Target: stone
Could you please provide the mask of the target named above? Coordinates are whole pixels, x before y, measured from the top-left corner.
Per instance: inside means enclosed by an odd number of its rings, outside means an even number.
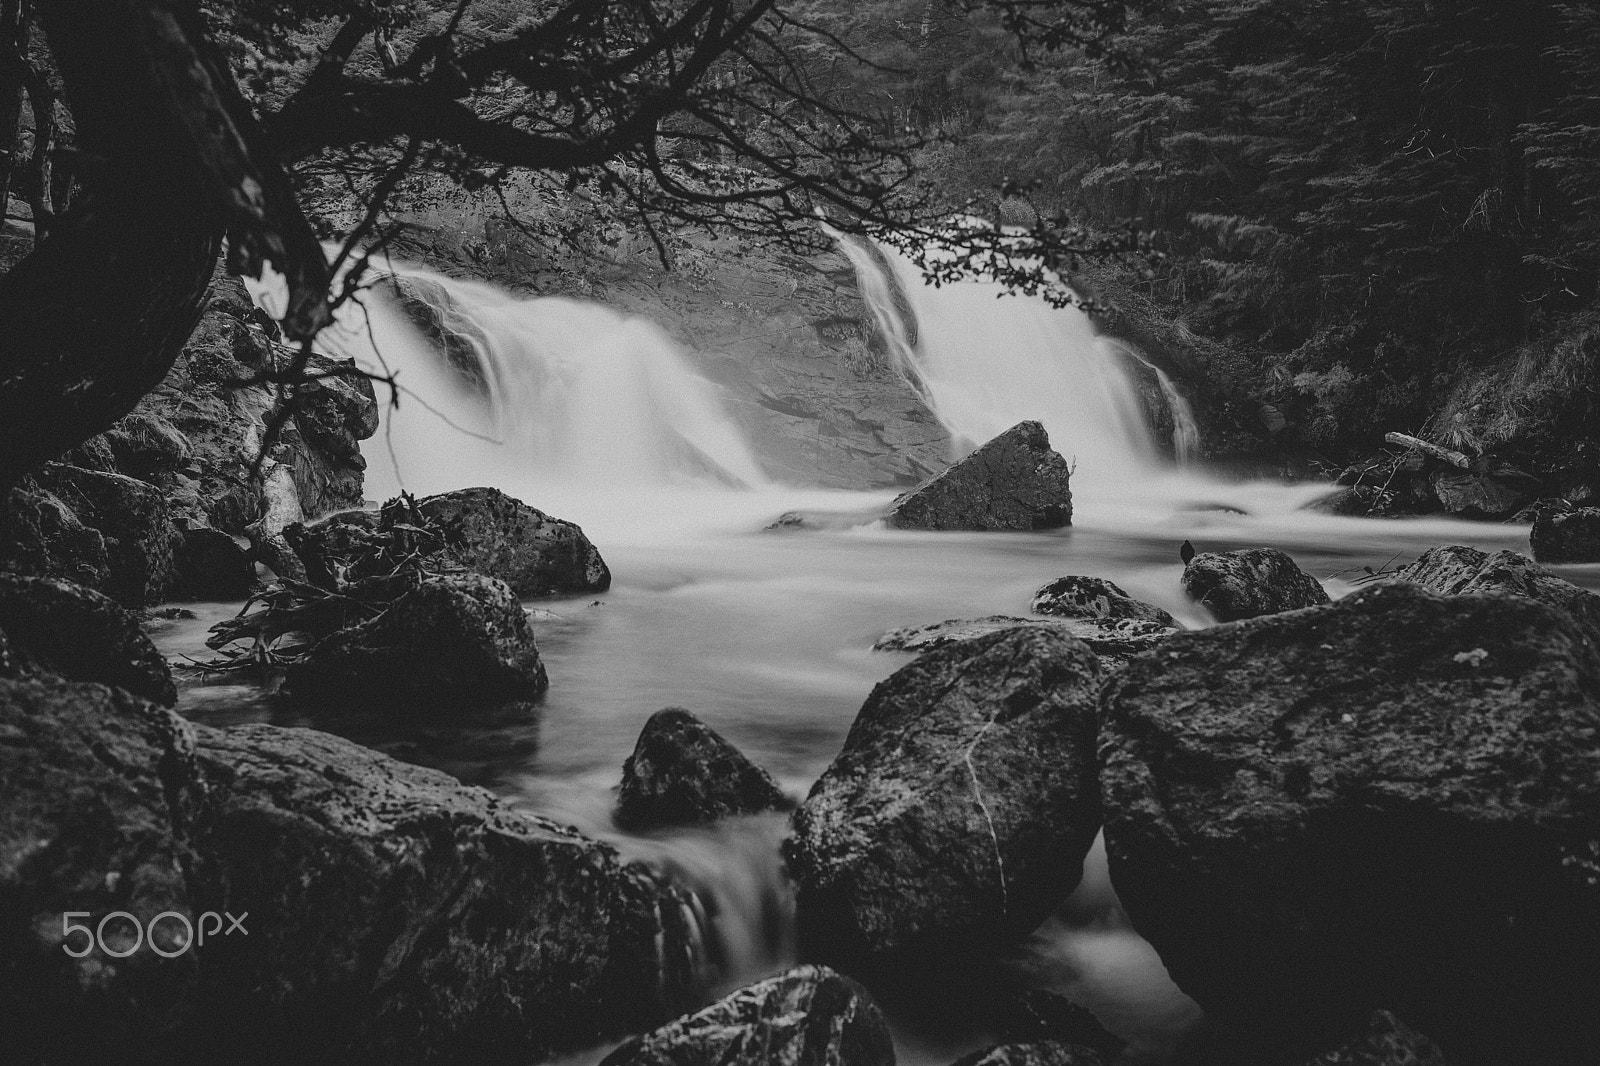
[[[169,665],[144,633],[135,617],[107,596],[61,579],[0,574],[0,631],[6,632],[14,662],[73,681],[94,682],[122,688],[134,695],[170,708],[177,700]]]
[[[424,518],[452,529],[458,538],[446,552],[461,566],[505,581],[519,597],[527,597],[604,591],[610,587],[611,574],[599,552],[576,524],[551,517],[493,488],[476,486],[419,500],[418,509]]]
[[[548,682],[526,614],[506,583],[474,573],[427,576],[373,619],[335,632],[314,645],[304,658],[290,665],[285,674],[285,690],[297,700],[367,706],[440,710],[470,704],[489,704],[531,700],[543,693]]]
[[[194,450],[187,437],[159,413],[140,407],[126,415],[102,435],[114,464],[112,470],[152,483],[164,476],[180,471],[192,459]]]
[[[670,707],[651,715],[624,766],[615,817],[618,826],[633,830],[704,823],[731,816],[789,809],[792,805],[768,773],[688,711]]]
[[[83,524],[75,512],[58,497],[35,486],[12,488],[0,513],[0,568],[26,574],[64,579],[103,592],[110,581],[110,567],[105,538],[98,530]]]
[[[90,470],[50,463],[36,477],[41,486],[58,496],[84,524],[98,529],[105,541],[109,574],[103,590],[124,605],[135,607],[161,602],[172,586],[175,552],[181,540],[164,494],[152,484],[121,474]]]
[[[875,687],[851,728],[843,748],[797,812],[783,852],[797,888],[797,918],[802,951],[820,960],[868,972],[888,964],[953,966],[968,952],[991,954],[1036,927],[1075,887],[1100,821],[1094,750],[1100,665],[1089,647],[1065,634],[1024,626],[927,652]]]
[[[893,1066],[896,1057],[887,1023],[864,989],[850,979],[821,966],[801,966],[738,990],[708,1007],[625,1043],[601,1060],[601,1066]]]
[[[1171,614],[1160,608],[1133,598],[1113,582],[1100,578],[1071,575],[1060,578],[1036,591],[1029,610],[1045,615],[1096,620],[1129,620],[1153,622],[1168,628],[1176,627],[1177,623]]]
[[[1413,1029],[1390,1012],[1381,1010],[1373,1012],[1364,1031],[1340,1046],[1303,1061],[1295,1066],[1445,1066],[1445,1056],[1434,1041]]]
[[[1160,954],[1175,982],[1232,1038],[1285,1060],[1348,1039],[1378,1007],[1393,1009],[1438,1041],[1452,1063],[1588,1061],[1600,1043],[1600,822],[1600,653],[1568,615],[1535,601],[1507,596],[1441,596],[1397,581],[1368,587],[1330,606],[1171,636],[1158,650],[1134,657],[1102,690],[1100,777],[1111,879],[1132,923]]]
[[[1525,597],[1551,606],[1567,614],[1600,648],[1600,596],[1563,579],[1523,555],[1507,550],[1489,554],[1459,544],[1433,548],[1394,574],[1394,579],[1413,583],[1440,595],[1493,594]]]
[[[1271,548],[1255,548],[1216,553],[1199,553],[1185,566],[1181,585],[1188,596],[1206,609],[1221,623],[1326,604],[1330,598],[1320,583],[1313,577],[1303,572],[1285,552]]]
[[[247,598],[256,584],[256,574],[250,553],[225,532],[208,527],[193,527],[182,531],[182,543],[176,554],[173,594],[176,599],[222,601],[241,600]]]
[[[1530,546],[1535,560],[1544,563],[1587,563],[1600,562],[1600,507],[1585,507],[1558,514],[1545,513],[1535,517],[1530,534]]]
[[[1538,497],[1543,486],[1538,479],[1505,463],[1492,463],[1485,472],[1439,470],[1431,475],[1430,486],[1446,513],[1465,518],[1500,519],[1509,517]]]
[[[886,516],[889,524],[901,528],[939,530],[1040,530],[1071,525],[1070,466],[1051,446],[1042,424],[1027,420],[997,436],[922,485],[895,500]]]
[[[1011,629],[1030,628],[1066,634],[1083,641],[1099,658],[1104,669],[1118,669],[1128,656],[1156,646],[1164,636],[1176,630],[1155,622],[1126,619],[1045,618],[993,615],[972,619],[953,619],[921,626],[901,627],[886,633],[873,644],[873,651],[906,651],[919,653]]]
[[[971,1053],[958,1059],[952,1066],[1108,1066],[1109,1060],[1093,1050],[1079,1045],[1056,1041],[1006,1044]]]

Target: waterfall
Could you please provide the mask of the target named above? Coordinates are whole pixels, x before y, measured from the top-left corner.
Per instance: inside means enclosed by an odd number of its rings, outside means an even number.
[[[1076,463],[1078,478],[1092,486],[1117,486],[1156,467],[1159,451],[1128,362],[1106,347],[1087,314],[1077,308],[1054,308],[1041,298],[1009,294],[999,283],[973,281],[935,288],[925,283],[919,269],[904,256],[831,231],[856,270],[863,296],[897,365],[950,433],[959,453],[968,451],[1025,418],[1043,422],[1057,451]],[[1191,410],[1167,376],[1137,353],[1131,354],[1153,373],[1174,428],[1172,447],[1180,462],[1192,455],[1196,436]]]

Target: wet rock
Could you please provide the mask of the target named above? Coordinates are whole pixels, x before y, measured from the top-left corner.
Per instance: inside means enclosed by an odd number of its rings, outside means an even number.
[[[1302,1055],[1348,1038],[1376,1008],[1389,1006],[1442,1043],[1452,1063],[1585,1061],[1600,1049],[1600,1027],[1592,1008],[1600,989],[1600,661],[1592,641],[1565,614],[1531,600],[1501,596],[1439,597],[1407,583],[1366,588],[1331,606],[1170,637],[1162,649],[1136,657],[1102,692],[1100,775],[1111,877],[1132,923],[1157,949],[1176,983],[1223,1029],[1259,1049]]]
[[[954,619],[922,626],[905,627],[889,631],[874,643],[873,650],[921,652],[948,646],[1006,630],[1029,628],[1067,634],[1083,641],[1100,658],[1102,666],[1109,669],[1118,668],[1128,656],[1155,647],[1164,636],[1176,630],[1155,622],[1126,619],[1043,618],[995,615],[972,619]]]
[[[893,1066],[896,1057],[885,1019],[859,984],[824,967],[802,966],[741,989],[706,1008],[625,1043],[604,1058],[600,1066]]]
[[[176,702],[176,693],[168,664],[143,632],[134,616],[104,595],[60,579],[0,574],[0,630],[7,634],[13,663],[81,682],[96,682],[125,689],[134,695],[170,707]]]
[[[1438,470],[1430,477],[1430,484],[1443,509],[1450,514],[1466,518],[1499,519],[1509,517],[1538,497],[1542,488],[1540,480],[1505,463],[1491,463],[1484,472]]]
[[[991,954],[1038,925],[1075,886],[1100,821],[1094,756],[1095,700],[1102,672],[1093,652],[1079,640],[1041,628],[1024,626],[928,652],[876,686],[854,722],[842,750],[797,812],[784,852],[797,887],[797,913],[802,949],[825,961],[872,969],[894,958],[913,966],[936,962],[947,969],[970,953]]]
[[[283,533],[286,545],[299,559],[309,582],[328,591],[336,591],[347,578],[359,578],[363,574],[349,575],[349,569],[353,562],[372,542],[380,524],[380,514],[374,511],[350,510],[337,512],[312,523],[291,523],[284,528]]]
[[[1079,1045],[1056,1041],[1004,1044],[961,1057],[953,1066],[1108,1066],[1109,1060],[1096,1051]]]
[[[1027,420],[1004,432],[924,484],[895,500],[887,517],[890,524],[902,528],[941,530],[1041,530],[1070,525],[1072,511],[1068,463],[1050,448],[1048,437],[1041,423]]]
[[[1182,578],[1183,589],[1188,596],[1204,607],[1220,622],[1227,622],[1329,603],[1329,596],[1316,579],[1300,570],[1288,555],[1278,549],[1256,548],[1196,555],[1186,566]]]
[[[1388,1011],[1375,1011],[1370,1018],[1365,1031],[1338,1047],[1301,1062],[1296,1066],[1445,1066],[1445,1056],[1434,1041],[1413,1029]]]
[[[110,580],[110,568],[105,539],[99,531],[83,524],[74,511],[55,495],[32,486],[12,489],[0,514],[0,568],[21,573],[64,579],[103,592]]]
[[[1038,590],[1029,607],[1037,614],[1095,620],[1128,620],[1154,622],[1164,627],[1176,627],[1176,621],[1170,613],[1158,607],[1133,598],[1113,582],[1100,578],[1070,575],[1056,580]]]
[[[249,596],[256,583],[254,564],[248,551],[227,534],[208,527],[194,527],[182,531],[182,543],[175,558],[174,598],[192,600],[240,600]]]
[[[611,574],[600,554],[576,524],[551,517],[493,488],[476,486],[422,499],[417,507],[424,518],[453,530],[459,538],[447,551],[461,566],[505,581],[518,596],[525,597],[602,591],[610,587]]]
[[[0,978],[0,1060],[8,1062],[119,1062],[152,1060],[172,1027],[186,1019],[198,973],[198,952],[182,950],[185,920],[192,927],[202,908],[193,906],[186,876],[194,858],[185,833],[199,802],[192,769],[193,730],[182,720],[119,689],[45,677],[0,681],[0,943],[5,946]],[[138,922],[141,942],[157,914],[175,914],[155,925],[155,943],[170,959],[135,939],[133,922]],[[133,916],[103,921],[113,911]]]
[[[103,591],[128,607],[160,602],[171,588],[174,575],[174,556],[182,537],[174,524],[165,494],[151,484],[122,474],[88,470],[51,463],[36,476],[41,486],[56,495],[83,523],[97,529],[105,540],[109,575]]]
[[[187,437],[161,415],[148,409],[139,408],[124,417],[102,435],[114,465],[112,470],[150,482],[182,469],[193,457],[193,448]]]
[[[529,1061],[659,1023],[687,1008],[701,992],[697,948],[685,899],[642,867],[623,863],[612,848],[543,818],[514,811],[485,790],[463,787],[446,774],[403,764],[341,739],[311,731],[254,726],[199,732],[197,760],[210,790],[205,817],[196,832],[204,861],[195,878],[206,907],[250,915],[248,938],[222,939],[205,963],[219,971],[203,1002],[226,1021],[211,1035],[221,1051],[232,1036],[248,1034],[261,1061],[348,1060],[383,1062]]]
[[[506,583],[474,573],[427,576],[374,619],[340,630],[317,643],[303,659],[290,666],[285,677],[286,689],[297,699],[383,707],[454,708],[473,703],[495,703],[530,700],[541,694],[549,684],[525,613]]]
[[[1535,560],[1548,563],[1585,563],[1600,562],[1600,508],[1586,506],[1563,513],[1547,513],[1535,517],[1530,534],[1530,546]]]
[[[619,827],[640,829],[698,824],[736,815],[788,809],[792,805],[766,771],[756,765],[712,729],[685,710],[670,707],[652,715],[642,731],[632,755],[625,761],[615,817]]]
[[[1479,594],[1511,595],[1532,599],[1563,611],[1600,646],[1600,596],[1563,579],[1520,554],[1507,550],[1489,554],[1465,546],[1451,545],[1431,549],[1394,575],[1395,579],[1412,583],[1442,595]]]

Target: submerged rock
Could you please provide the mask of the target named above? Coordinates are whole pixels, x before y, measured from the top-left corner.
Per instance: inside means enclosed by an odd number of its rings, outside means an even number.
[[[823,961],[870,968],[894,956],[949,967],[973,951],[990,955],[1037,926],[1076,885],[1100,821],[1094,750],[1100,664],[1086,645],[1062,633],[1027,626],[930,651],[875,687],[852,726],[841,752],[797,811],[784,853],[797,887],[797,913],[802,949]]]
[[[1100,775],[1111,877],[1130,919],[1161,955],[1173,978],[1224,1032],[1286,1058],[1349,1038],[1375,1008],[1390,1004],[1443,1044],[1452,1063],[1586,1061],[1600,1050],[1600,845],[1600,659],[1591,640],[1565,614],[1533,601],[1501,596],[1440,597],[1402,582],[1369,587],[1329,607],[1173,636],[1159,650],[1133,658],[1102,692]]]
[[[1393,576],[1397,580],[1409,582],[1443,595],[1474,594],[1494,594],[1518,596],[1541,602],[1564,612],[1584,629],[1600,648],[1600,596],[1563,579],[1520,554],[1507,550],[1489,554],[1465,546],[1451,545],[1431,549]]]
[[[873,644],[873,650],[921,652],[944,647],[1011,629],[1030,628],[1066,634],[1082,640],[1101,660],[1103,667],[1116,668],[1129,656],[1156,646],[1173,628],[1155,622],[1126,619],[1097,620],[1077,618],[1049,618],[994,615],[973,619],[953,619],[921,626],[904,627],[887,632]]]
[[[604,1058],[600,1066],[894,1066],[895,1056],[888,1025],[863,988],[851,980],[824,967],[802,966],[741,989],[706,1008],[625,1043]]]
[[[168,663],[143,632],[134,616],[108,597],[61,579],[0,574],[0,630],[7,634],[13,668],[44,671],[72,681],[93,682],[123,688],[134,695],[168,707],[176,703],[176,692]]]
[[[1535,517],[1530,534],[1530,545],[1534,558],[1540,562],[1553,563],[1587,563],[1600,562],[1600,508],[1584,507],[1561,513],[1544,512]]]
[[[622,828],[638,829],[697,824],[735,815],[787,809],[792,805],[765,770],[756,765],[713,730],[684,709],[670,708],[656,712],[647,722],[631,755],[625,760],[615,819]]]
[[[957,1060],[952,1066],[1108,1066],[1109,1060],[1096,1051],[1079,1045],[1056,1041],[1044,1041],[1033,1043],[1017,1043],[1001,1045],[969,1054]]]
[[[602,591],[610,587],[611,574],[601,555],[576,524],[549,516],[493,488],[476,486],[422,499],[418,506],[422,516],[454,531],[459,538],[446,552],[465,568],[505,581],[518,596],[525,597]]]
[[[1183,589],[1188,596],[1204,607],[1221,623],[1326,604],[1331,598],[1315,578],[1303,572],[1286,553],[1270,547],[1197,554],[1186,566],[1182,578]]]
[[[1071,575],[1058,578],[1036,592],[1029,608],[1037,614],[1094,620],[1127,620],[1152,622],[1168,628],[1177,627],[1172,615],[1163,609],[1133,598],[1113,582],[1101,578]]]
[[[932,479],[894,501],[886,519],[896,527],[935,530],[1044,530],[1070,525],[1072,510],[1069,480],[1071,471],[1065,459],[1050,448],[1048,437],[1041,423],[1027,420],[997,436]]]
[[[463,573],[426,577],[376,617],[327,636],[285,672],[286,689],[297,699],[371,706],[455,708],[465,704],[531,700],[544,692],[548,682],[525,611],[504,582],[477,574]]]

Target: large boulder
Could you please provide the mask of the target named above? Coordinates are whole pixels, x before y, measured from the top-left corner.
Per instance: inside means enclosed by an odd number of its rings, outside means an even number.
[[[1278,549],[1255,548],[1196,555],[1186,566],[1182,576],[1182,586],[1188,596],[1206,609],[1221,623],[1326,604],[1331,598],[1314,577],[1303,572],[1288,555]]]
[[[1543,487],[1538,479],[1505,463],[1493,462],[1484,471],[1439,470],[1431,476],[1430,485],[1444,510],[1449,514],[1476,519],[1503,519],[1511,516],[1538,497]]]
[[[633,753],[625,760],[615,815],[616,824],[629,830],[698,824],[736,815],[787,809],[791,804],[767,772],[755,764],[712,729],[684,709],[670,708],[652,714],[642,731]]]
[[[554,518],[493,488],[472,487],[430,497],[420,501],[418,509],[424,518],[450,529],[457,535],[448,553],[463,567],[504,580],[518,596],[525,597],[601,591],[610,587],[611,573],[597,550],[576,524]]]
[[[1052,448],[1042,424],[1027,420],[997,436],[932,479],[898,498],[891,506],[886,520],[899,528],[941,530],[1041,530],[1071,525],[1070,465]]]
[[[130,613],[104,595],[60,579],[0,574],[0,631],[7,635],[13,667],[56,674],[68,680],[108,684],[167,707],[176,703],[176,692],[169,666]]]
[[[1068,635],[1037,628],[1017,628],[930,651],[875,687],[850,730],[843,749],[798,810],[783,850],[797,887],[797,915],[802,948],[821,960],[871,970],[891,960],[951,964],[967,953],[989,954],[1036,927],[1075,887],[1100,822],[1094,750],[1100,665],[1090,648]]]
[[[1568,615],[1534,601],[1502,596],[1440,597],[1406,583],[1365,588],[1335,605],[1170,637],[1160,650],[1135,657],[1102,692],[1101,779],[1111,877],[1123,906],[1182,988],[1236,1041],[1286,1058],[1346,1039],[1379,1007],[1391,1008],[1442,1043],[1452,1063],[1590,1061],[1600,1048],[1600,783],[1600,653]]]
[[[91,470],[51,463],[36,476],[40,485],[60,498],[84,524],[96,528],[105,540],[110,575],[103,591],[127,606],[140,606],[161,601],[173,585],[174,558],[182,538],[173,521],[166,495],[149,483],[118,473]]]
[[[1037,590],[1031,602],[1030,611],[1045,615],[1101,621],[1127,620],[1152,622],[1170,628],[1177,624],[1172,615],[1165,610],[1132,597],[1114,583],[1106,579],[1068,574]]]
[[[1129,656],[1156,646],[1165,635],[1175,631],[1172,627],[1155,622],[1131,619],[1103,619],[992,615],[970,619],[952,619],[920,626],[901,627],[887,632],[874,642],[872,650],[921,652],[944,647],[1010,629],[1029,628],[1067,634],[1083,641],[1100,659],[1103,669],[1117,669]]]
[[[896,1057],[886,1020],[858,984],[824,967],[802,966],[741,989],[698,1012],[679,1019],[621,1045],[603,1059],[600,1066],[893,1066]]]
[[[1600,646],[1600,596],[1563,579],[1520,554],[1507,550],[1490,554],[1461,545],[1449,545],[1431,549],[1393,575],[1394,579],[1409,582],[1443,595],[1476,594],[1495,594],[1519,596],[1539,601],[1566,613]]]
[[[1600,562],[1600,508],[1584,507],[1560,513],[1545,512],[1535,517],[1530,532],[1530,546],[1535,559],[1544,563],[1587,563]]]
[[[11,489],[0,513],[0,568],[33,575],[61,578],[103,592],[110,581],[110,568],[105,538],[99,531],[84,524],[72,509],[58,497],[33,485]]]
[[[323,639],[285,672],[285,689],[297,699],[365,706],[432,709],[535,699],[549,685],[525,611],[504,582],[473,573],[426,576],[373,619],[338,631]]]

